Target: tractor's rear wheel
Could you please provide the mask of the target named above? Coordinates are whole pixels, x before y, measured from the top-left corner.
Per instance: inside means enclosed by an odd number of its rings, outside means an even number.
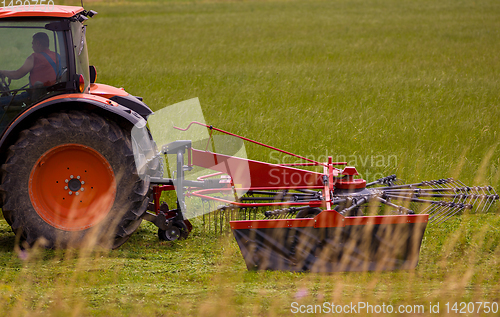
[[[96,244],[115,248],[124,243],[139,226],[142,220],[141,216],[147,207],[148,199],[149,182],[138,177],[135,165],[130,134],[116,124],[92,113],[74,111],[54,114],[40,119],[30,128],[22,131],[16,143],[9,147],[8,159],[2,167],[3,173],[2,186],[4,216],[15,232],[20,232],[24,240],[31,245],[43,237],[47,247],[65,248]]]

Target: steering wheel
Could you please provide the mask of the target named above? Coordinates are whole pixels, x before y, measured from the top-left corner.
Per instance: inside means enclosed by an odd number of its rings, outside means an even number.
[[[10,95],[10,88],[11,80],[9,77],[7,81],[5,76],[0,76],[1,80],[0,85],[0,91],[2,96],[6,96]]]

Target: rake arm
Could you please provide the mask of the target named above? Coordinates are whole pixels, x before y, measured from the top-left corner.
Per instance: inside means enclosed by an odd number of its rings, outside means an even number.
[[[447,178],[411,184],[404,184],[400,185],[370,188],[370,190],[376,190],[384,193],[377,199],[386,205],[386,201],[396,201],[401,205],[410,206],[412,210],[421,214],[429,214],[429,222],[441,223],[447,220],[454,215],[464,210],[474,210],[482,212],[487,211],[495,201],[499,200],[499,196],[491,186],[467,186],[460,181],[452,178]],[[380,184],[384,182],[377,182],[369,183],[371,184],[376,183]]]
[[[391,207],[396,208],[396,209],[399,213],[400,214],[414,214],[414,211],[411,210],[402,206],[400,206],[390,202],[389,200],[386,200],[381,197],[376,196],[377,200],[382,203]]]

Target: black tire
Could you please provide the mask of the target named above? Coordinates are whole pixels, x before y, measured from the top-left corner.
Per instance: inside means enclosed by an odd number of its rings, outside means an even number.
[[[183,240],[187,238],[189,234],[188,228],[187,228],[186,224],[182,221],[177,221],[172,224],[172,229],[168,231],[163,230],[159,228],[158,230],[158,234],[159,240],[164,241],[168,241]]]
[[[306,209],[304,209],[302,210],[297,213],[296,218],[313,218],[323,211],[321,210],[323,209],[310,207]]]
[[[137,175],[129,132],[121,128],[117,124],[92,113],[76,111],[56,113],[40,119],[30,128],[22,131],[18,140],[9,148],[6,163],[2,165],[2,176],[1,189],[3,201],[3,214],[15,233],[20,232],[24,240],[30,245],[43,238],[45,247],[54,248],[62,248],[97,245],[116,248],[123,244],[140,225],[149,200],[149,178],[142,180]],[[66,179],[58,179],[57,173],[82,174],[81,179],[73,175],[68,175]],[[52,204],[46,196],[47,191],[53,191],[56,203]],[[85,156],[81,156],[81,162],[76,161],[80,153],[89,154],[90,160],[84,160]],[[101,163],[81,171],[95,159]],[[106,179],[100,186],[96,180],[91,184],[91,179]],[[105,175],[96,175],[104,169]],[[68,160],[61,160],[63,153]],[[45,189],[46,183],[51,188]],[[60,195],[59,190],[66,191]],[[93,211],[87,215],[85,211]],[[109,188],[104,187],[107,183]]]

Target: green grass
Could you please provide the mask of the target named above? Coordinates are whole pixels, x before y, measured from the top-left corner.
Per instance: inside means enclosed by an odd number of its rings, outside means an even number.
[[[0,305],[7,314],[17,315],[45,314],[66,316],[70,314],[106,316],[124,315],[141,316],[162,315],[166,316],[181,315],[207,316],[232,315],[288,315],[292,301],[304,304],[321,304],[325,301],[346,304],[361,301],[375,304],[410,305],[424,305],[460,301],[500,301],[499,292],[498,247],[500,220],[495,214],[459,217],[439,228],[429,227],[424,240],[418,268],[412,271],[322,274],[279,272],[247,272],[235,242],[231,237],[203,234],[198,230],[187,241],[158,243],[153,225],[143,225],[126,245],[112,252],[98,251],[92,252],[29,250],[27,260],[21,260],[14,249],[14,237],[6,234],[7,226],[2,224]],[[296,296],[303,292],[302,298]]]
[[[313,158],[330,155],[341,160],[345,158],[370,181],[377,175],[395,174],[409,182],[453,176],[473,185],[491,184],[500,190],[499,118],[500,114],[500,4],[496,1],[364,1],[85,1],[86,8],[98,11],[99,15],[88,21],[87,31],[90,60],[98,69],[98,81],[127,89],[132,94],[141,96],[154,111],[183,100],[199,96],[207,123],[256,140]],[[441,302],[441,315],[446,301],[500,301],[500,222],[497,205],[489,214],[459,216],[439,227],[427,227],[417,270],[396,272],[317,274],[280,272],[247,272],[234,238],[203,233],[199,226],[188,240],[171,243],[158,243],[154,227],[145,223],[126,245],[112,252],[98,251],[90,254],[67,251],[30,250],[28,260],[22,260],[15,248],[15,239],[4,220],[0,220],[0,309],[7,315],[35,315],[162,316],[185,315],[202,316],[289,315],[291,301],[308,305],[330,301],[343,304],[360,301],[376,304],[425,304]],[[249,145],[247,151],[249,158],[269,161],[272,152]]]

